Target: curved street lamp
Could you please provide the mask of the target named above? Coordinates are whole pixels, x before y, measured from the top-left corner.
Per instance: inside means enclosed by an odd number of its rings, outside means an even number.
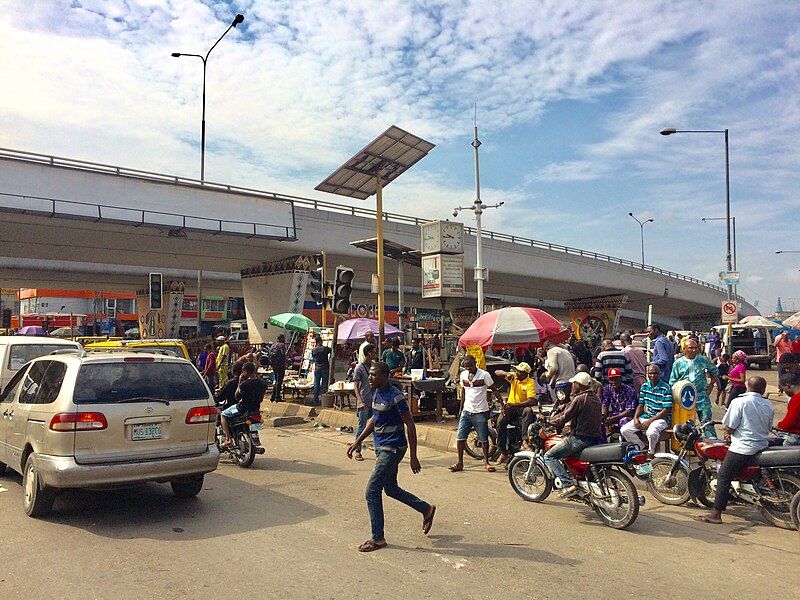
[[[203,65],[202,111],[201,134],[201,183],[205,181],[204,174],[205,134],[206,124],[205,116],[206,108],[206,70],[208,58],[211,52],[230,30],[244,21],[244,15],[237,14],[227,29],[211,47],[205,55],[175,52],[171,53],[171,57],[196,57],[202,59]]]
[[[632,212],[628,212],[629,216],[635,220],[639,224],[641,233],[641,257],[642,268],[644,268],[645,263],[644,240],[644,225],[648,223],[653,223],[654,219],[651,218],[644,221],[639,220]]]

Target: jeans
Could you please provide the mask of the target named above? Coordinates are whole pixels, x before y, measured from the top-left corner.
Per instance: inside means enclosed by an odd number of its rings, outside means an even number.
[[[372,540],[384,540],[384,516],[382,492],[386,491],[386,495],[405,504],[424,515],[430,510],[430,505],[412,494],[400,488],[397,482],[398,468],[408,448],[401,448],[394,450],[378,449],[376,463],[366,489],[365,495],[370,517],[372,536]]]
[[[482,443],[487,443],[489,433],[488,420],[491,411],[476,413],[472,413],[466,410],[462,410],[459,420],[456,438],[457,441],[465,441],[470,431],[474,428],[476,432],[478,441]]]
[[[372,406],[368,406],[363,409],[357,410],[358,424],[355,433],[356,440],[364,430],[368,421],[373,415]],[[374,446],[377,448],[377,446],[374,433],[373,432],[372,438]],[[355,450],[357,453],[361,453],[362,447],[360,444]]]
[[[707,396],[699,396],[696,402],[696,408],[699,424],[712,420],[712,414],[711,403]],[[717,438],[717,433],[715,428],[712,424],[703,429],[703,436],[707,438]]]
[[[324,367],[319,368],[315,364],[314,373],[313,400],[314,405],[319,405],[319,397],[320,393],[328,392],[328,377],[329,376],[328,369]]]
[[[560,459],[576,455],[586,448],[592,445],[595,440],[591,438],[574,436],[571,435],[566,437],[559,443],[546,452],[544,456],[544,461],[556,477],[560,479],[563,489],[575,484],[575,480],[567,471]]]
[[[651,423],[644,433],[648,441],[648,450],[650,454],[655,454],[660,438],[662,432],[669,427],[666,420],[662,419],[657,419]],[[636,421],[631,420],[620,428],[620,434],[625,440],[635,444],[641,449],[641,441],[636,432],[641,431],[635,427]]]
[[[726,455],[717,473],[717,480],[714,501],[714,509],[721,512],[726,510],[729,499],[729,491],[732,481],[738,477],[740,471],[754,459],[754,455],[746,455],[733,452],[729,450]]]
[[[271,397],[271,402],[280,402],[281,400],[282,387],[284,379],[285,373],[285,369],[277,368],[276,370],[273,366],[273,370],[275,377],[275,381]]]
[[[507,426],[509,423],[517,424],[520,428],[520,435],[522,440],[526,440],[528,426],[533,421],[534,413],[532,407],[527,407],[520,409],[511,409],[509,416],[504,412],[500,414],[497,423],[497,443],[502,453],[506,453],[510,450],[507,447]],[[512,407],[515,405],[506,405]]]

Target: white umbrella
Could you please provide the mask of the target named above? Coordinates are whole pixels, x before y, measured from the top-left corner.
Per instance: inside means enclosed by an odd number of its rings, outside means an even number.
[[[764,317],[760,315],[756,315],[754,316],[747,316],[740,320],[740,324],[748,325],[754,327],[763,327],[772,329],[776,329],[781,328],[781,325]]]
[[[800,329],[800,311],[783,320],[782,325],[785,327]]]

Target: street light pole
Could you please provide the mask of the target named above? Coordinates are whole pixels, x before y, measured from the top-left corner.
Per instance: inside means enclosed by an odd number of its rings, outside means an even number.
[[[737,259],[736,229],[736,216],[731,217],[732,229],[733,253],[733,271],[738,272]],[[713,221],[718,221],[720,220],[725,221],[728,219],[725,217],[716,217],[712,218],[702,218],[701,220],[702,222]],[[738,298],[738,286],[734,286],[734,296]]]
[[[726,188],[726,237],[727,241],[726,264],[728,272],[733,271],[731,247],[731,216],[730,193],[729,158],[729,131],[727,128],[723,130],[678,130],[674,128],[665,128],[660,131],[661,135],[667,136],[677,133],[723,134],[725,147],[725,166]],[[733,286],[729,284],[727,287],[727,300],[733,299]]]
[[[203,65],[202,105],[201,136],[201,183],[205,181],[204,172],[205,139],[206,137],[206,79],[207,63],[210,53],[232,28],[243,22],[244,18],[243,14],[237,14],[227,29],[211,47],[205,55],[175,52],[170,55],[173,57],[180,57],[184,56],[201,58]]]
[[[645,264],[644,234],[644,226],[645,224],[654,222],[654,219],[651,218],[644,221],[640,221],[632,212],[629,212],[629,216],[635,220],[640,226],[641,238],[641,260],[642,268],[644,268]]]

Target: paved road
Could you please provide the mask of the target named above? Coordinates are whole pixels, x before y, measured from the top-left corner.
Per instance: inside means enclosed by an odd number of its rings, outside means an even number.
[[[453,456],[422,449],[423,473],[413,476],[406,463],[401,472],[400,483],[440,507],[431,535],[424,537],[417,514],[391,500],[386,505],[388,548],[365,556],[354,548],[368,537],[368,520],[362,492],[372,464],[351,462],[344,455],[347,435],[301,427],[263,432],[268,454],[247,471],[225,463],[207,479],[200,497],[186,502],[172,498],[168,486],[153,484],[129,491],[65,493],[57,500],[55,513],[46,520],[30,520],[21,510],[20,477],[7,475],[0,480],[0,529],[5,546],[0,577],[0,598],[205,598],[269,596],[284,598],[527,598],[716,597],[796,597],[800,586],[800,534],[765,525],[755,511],[735,506],[725,526],[698,525],[689,518],[699,509],[661,506],[650,498],[632,529],[620,532],[603,526],[593,512],[577,504],[551,499],[538,505],[523,502],[511,490],[503,473],[485,474],[473,463],[464,473],[450,474],[446,469]]]

